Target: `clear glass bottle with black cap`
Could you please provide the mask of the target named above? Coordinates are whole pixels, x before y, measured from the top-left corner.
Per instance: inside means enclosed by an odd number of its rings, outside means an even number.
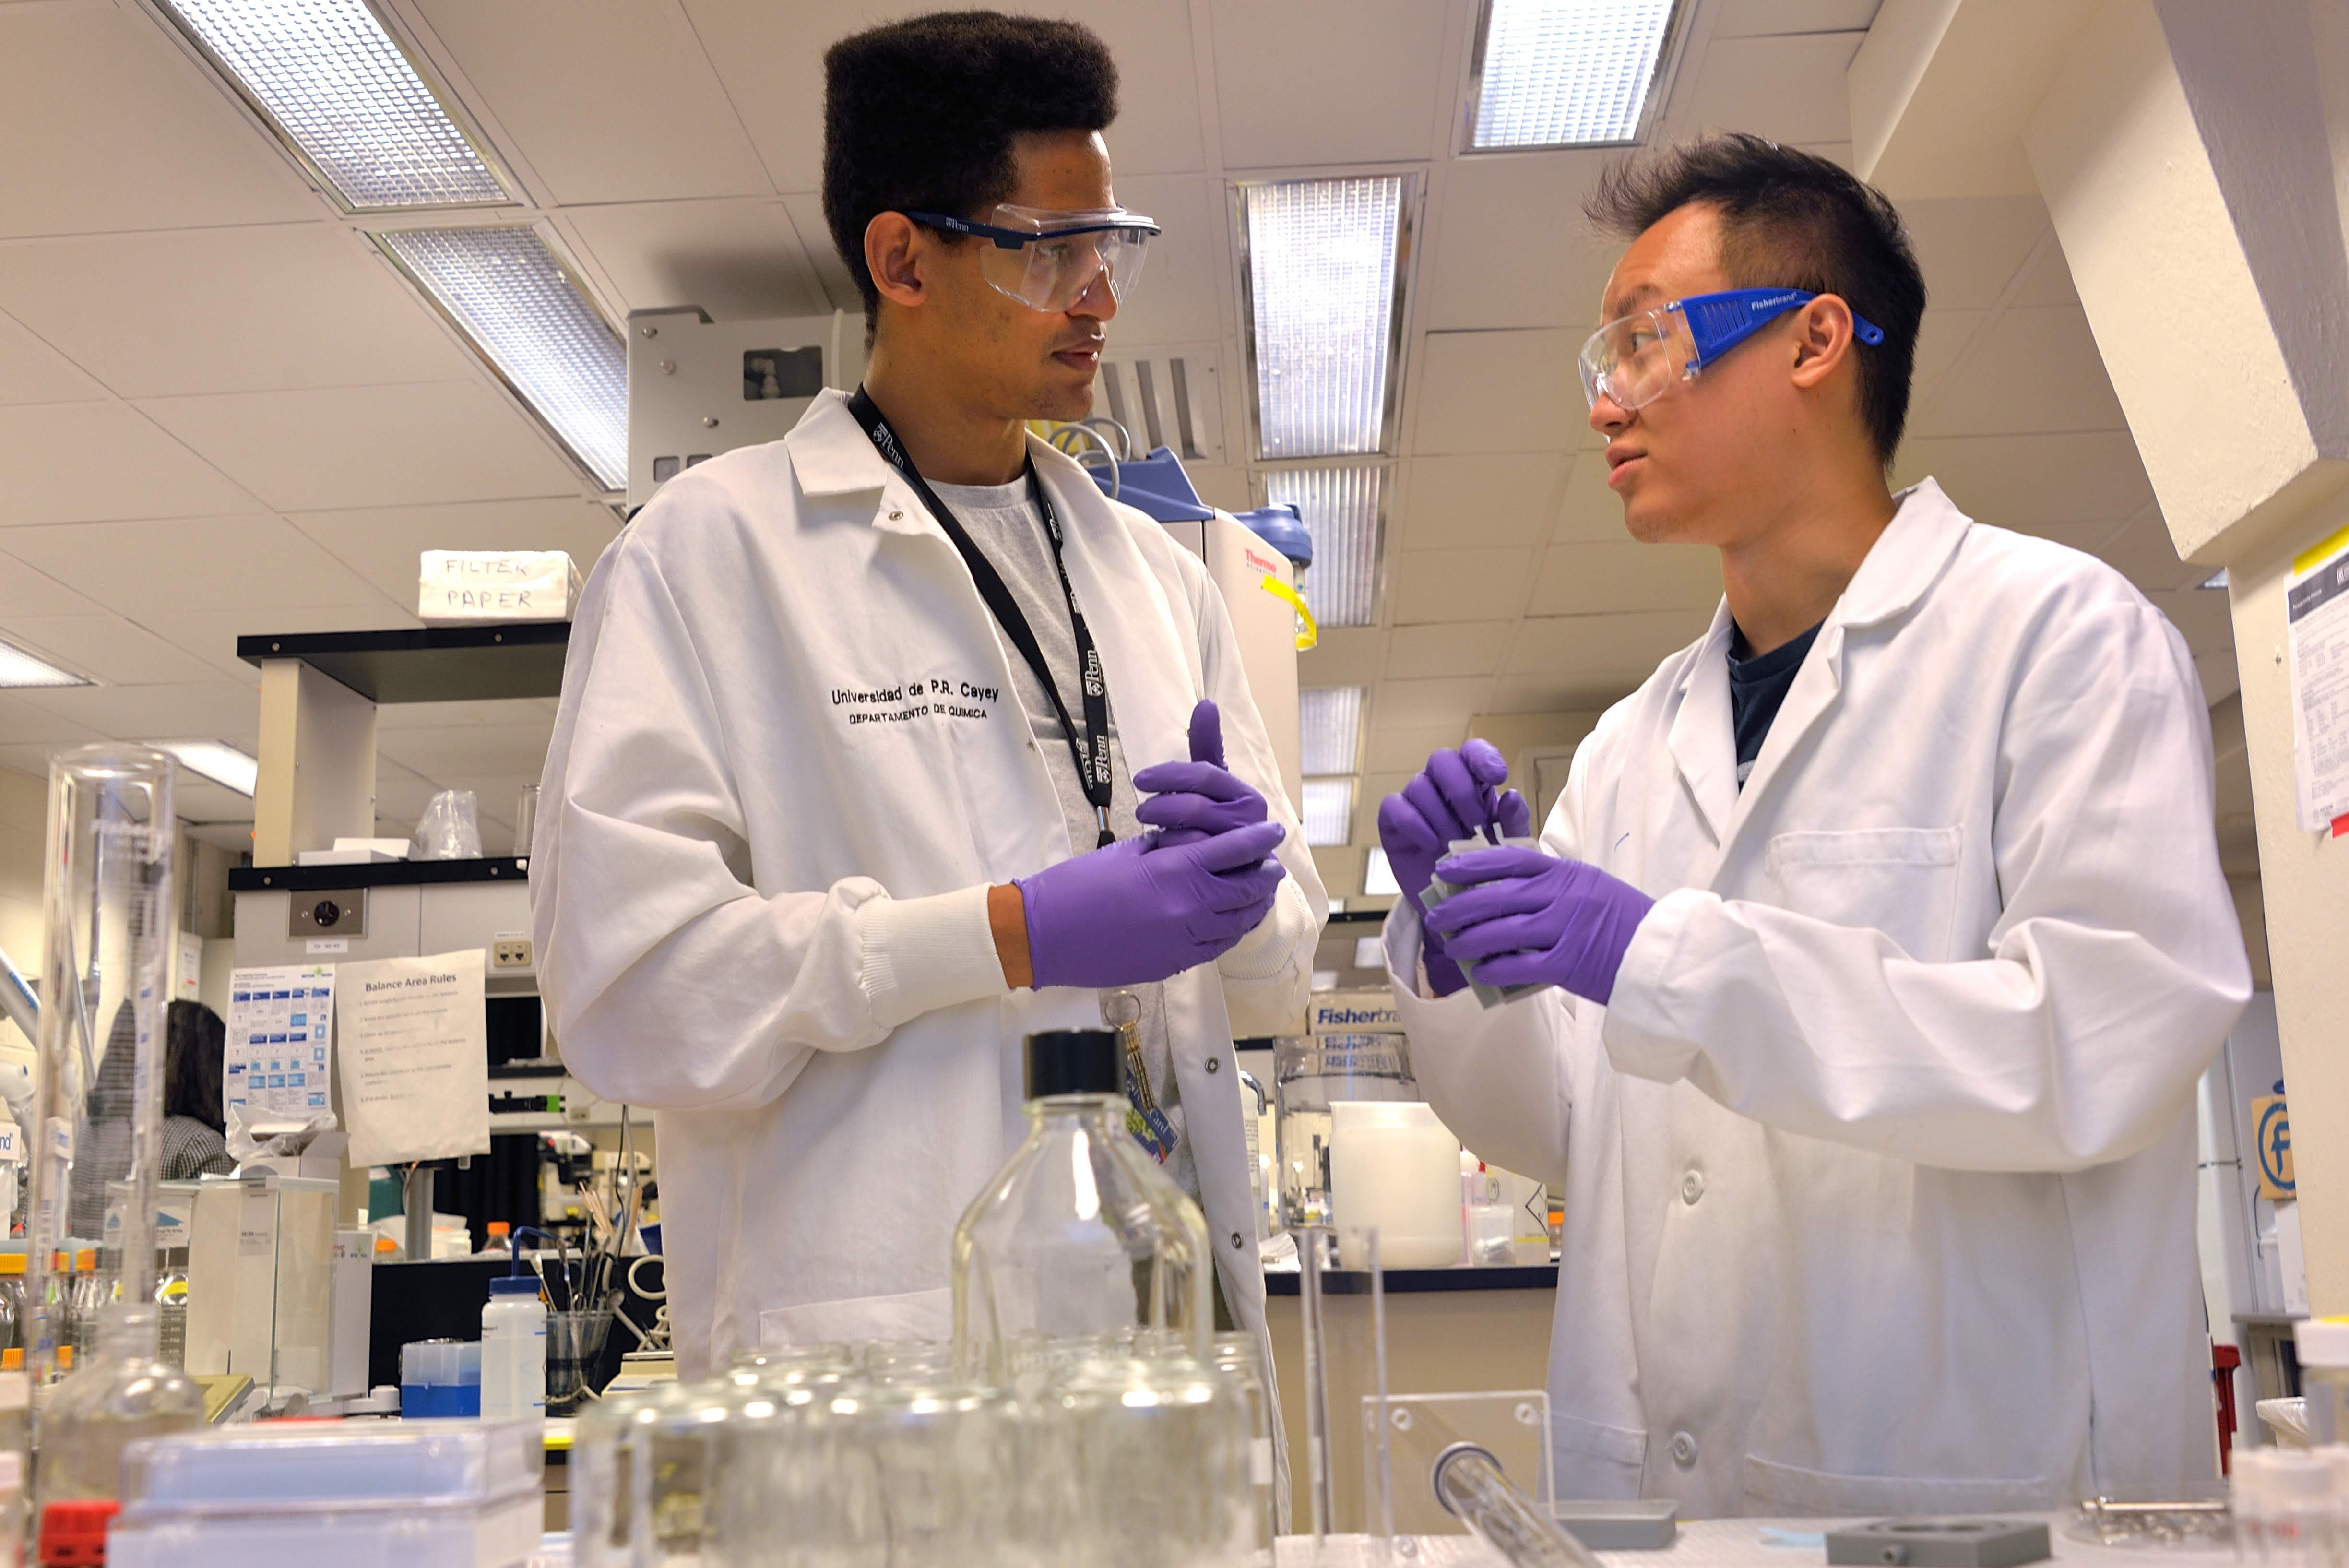
[[[1120,1355],[1136,1331],[1169,1335],[1204,1359],[1212,1334],[1212,1260],[1201,1210],[1137,1145],[1126,1124],[1130,1103],[1121,1085],[1122,1043],[1116,1031],[1045,1031],[1026,1039],[1027,1137],[962,1215],[954,1241],[955,1355],[961,1375],[1001,1385],[1019,1385],[1096,1350]]]

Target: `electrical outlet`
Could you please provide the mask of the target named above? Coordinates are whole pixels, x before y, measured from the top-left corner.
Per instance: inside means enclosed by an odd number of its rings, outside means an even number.
[[[492,968],[500,970],[526,969],[533,967],[533,944],[530,937],[515,934],[497,936],[493,940],[492,950]]]

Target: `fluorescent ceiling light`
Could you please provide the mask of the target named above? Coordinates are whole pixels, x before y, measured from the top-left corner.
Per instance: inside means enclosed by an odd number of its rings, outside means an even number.
[[[1308,778],[1303,783],[1303,819],[1308,846],[1335,846],[1346,845],[1350,839],[1355,781],[1350,778]]]
[[[409,273],[606,490],[626,486],[626,370],[622,342],[536,230],[527,225],[385,231],[373,238]]]
[[[1354,686],[1303,690],[1299,694],[1302,773],[1307,775],[1350,774],[1356,769],[1365,688]]]
[[[2225,590],[2230,587],[2228,568],[2222,567],[2198,585],[2199,588]]]
[[[88,686],[93,684],[88,679],[65,670],[10,643],[0,641],[0,688],[53,688]]]
[[[1356,938],[1354,955],[1354,968],[1367,970],[1379,970],[1384,967],[1382,938],[1376,936]]]
[[[249,798],[255,793],[258,765],[256,759],[231,746],[213,741],[161,741],[151,742],[153,748],[174,756],[187,769]]]
[[[1401,891],[1383,847],[1374,846],[1368,850],[1365,866],[1364,892],[1366,897],[1399,896]]]
[[[160,0],[165,11],[347,207],[359,211],[511,203],[512,198],[476,146],[450,117],[365,0]]]
[[[1321,627],[1369,626],[1375,623],[1378,570],[1382,546],[1381,500],[1383,470],[1373,465],[1269,470],[1264,473],[1266,498],[1270,504],[1295,504],[1314,545],[1314,563],[1303,575],[1301,589]]]
[[[1384,441],[1396,337],[1398,256],[1403,238],[1406,176],[1382,175],[1252,184],[1242,187],[1241,209],[1251,307],[1249,349],[1256,378],[1259,456],[1269,460],[1377,452]]]
[[[1472,90],[1471,150],[1619,144],[1636,141],[1676,9],[1676,0],[1488,0],[1480,25],[1479,65]]]

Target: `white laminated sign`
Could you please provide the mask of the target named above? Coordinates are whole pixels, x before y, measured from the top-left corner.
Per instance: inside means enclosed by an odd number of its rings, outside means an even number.
[[[420,556],[419,616],[429,625],[568,620],[574,612],[582,579],[567,553],[557,551],[425,551]]]
[[[344,964],[337,971],[340,1079],[351,1166],[363,1167],[481,1154],[490,1149],[483,949],[472,948],[445,954]]]
[[[2344,529],[2295,558],[2286,597],[2298,821],[2302,830],[2349,832],[2349,529]]]

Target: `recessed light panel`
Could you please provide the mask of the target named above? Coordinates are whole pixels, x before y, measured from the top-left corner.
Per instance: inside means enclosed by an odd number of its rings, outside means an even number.
[[[510,203],[512,198],[473,143],[453,120],[364,0],[160,0],[167,12],[350,208],[367,211]]]
[[[1302,773],[1307,776],[1349,774],[1356,771],[1365,689],[1360,686],[1307,689],[1299,692]]]
[[[1382,545],[1381,501],[1383,469],[1370,464],[1270,470],[1264,473],[1267,502],[1295,504],[1314,545],[1314,564],[1305,571],[1300,587],[1319,626],[1326,627],[1369,626],[1375,622],[1378,571]]]
[[[1365,897],[1397,896],[1401,890],[1384,849],[1374,846],[1369,849],[1366,856],[1363,889]]]
[[[1373,452],[1381,450],[1393,358],[1397,273],[1405,195],[1404,176],[1381,175],[1253,184],[1241,188],[1251,306],[1251,354],[1256,374],[1259,457],[1277,460]]]
[[[210,741],[163,741],[151,742],[153,748],[174,756],[187,769],[249,798],[254,794],[257,781],[257,761],[247,753],[221,742]]]
[[[62,670],[12,644],[0,640],[0,688],[53,688],[88,686],[94,683],[86,678]]]
[[[625,487],[626,403],[625,357],[623,344],[534,228],[525,225],[386,231],[373,237],[418,282],[593,475],[609,491]]]
[[[1307,842],[1309,846],[1334,846],[1346,845],[1350,839],[1355,783],[1353,778],[1308,778],[1303,783],[1303,818]]]
[[[1676,0],[1487,0],[1470,140],[1472,150],[1620,144],[1637,140],[1673,16]]]

